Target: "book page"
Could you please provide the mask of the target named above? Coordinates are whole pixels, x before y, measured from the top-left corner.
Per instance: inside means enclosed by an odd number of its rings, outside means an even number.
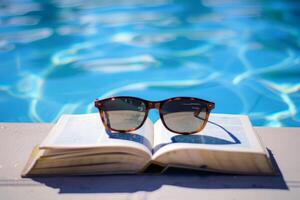
[[[189,135],[182,135],[174,133],[166,129],[160,120],[155,123],[154,128],[154,152],[156,152],[162,148],[162,147],[170,149],[175,148],[193,148],[210,149],[219,150],[242,151],[247,151],[264,152],[264,149],[253,129],[248,117],[244,115],[213,114],[211,114],[205,128],[201,132]]]
[[[106,131],[100,117],[98,113],[93,114],[65,115],[63,115],[40,146],[40,148],[60,149],[83,148],[91,148],[107,146],[124,147],[133,147],[141,149],[145,151],[150,155],[153,144],[153,123],[148,118],[144,124],[139,130],[128,133],[114,133]]]

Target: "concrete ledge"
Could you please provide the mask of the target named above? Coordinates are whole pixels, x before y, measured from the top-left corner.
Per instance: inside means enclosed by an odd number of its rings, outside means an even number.
[[[236,199],[300,199],[300,156],[298,155],[300,151],[300,128],[272,128],[254,127],[267,147],[272,153],[281,173],[282,174],[275,177],[261,176],[242,176],[220,175],[206,173],[200,174],[171,174],[159,176],[147,175],[128,175],[73,177],[63,177],[23,179],[20,176],[21,171],[33,147],[41,142],[53,125],[49,124],[19,123],[0,123],[0,199],[57,199],[61,198],[70,199],[167,199]]]

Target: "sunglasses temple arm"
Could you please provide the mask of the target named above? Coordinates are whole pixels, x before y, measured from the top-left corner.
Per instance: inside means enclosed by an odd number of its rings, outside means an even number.
[[[241,144],[240,140],[229,131],[227,129],[220,125],[214,122],[208,120],[208,123],[212,124],[216,126],[217,126],[223,130],[233,139],[235,144]],[[198,116],[194,116],[202,120],[206,120],[203,118]]]
[[[109,114],[107,112],[103,111],[104,112],[104,116],[106,120],[107,126],[110,127],[112,127],[110,125]]]
[[[194,112],[194,116],[197,118],[201,118],[200,119],[204,120],[206,119],[202,119],[203,118],[199,117],[199,115],[202,110],[200,107],[199,109],[198,109]]]
[[[217,126],[223,130],[234,140],[235,144],[239,144],[241,143],[239,139],[233,134],[225,128],[222,126],[214,122],[208,120],[208,123],[212,124],[216,126]],[[199,115],[201,111],[201,109],[198,109],[194,114],[195,117],[201,119],[201,120],[205,120],[205,119],[197,115]]]

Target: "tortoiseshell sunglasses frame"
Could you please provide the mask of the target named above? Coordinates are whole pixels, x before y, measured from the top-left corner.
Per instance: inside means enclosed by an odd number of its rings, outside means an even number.
[[[147,118],[150,109],[158,109],[160,117],[161,120],[164,126],[170,131],[179,134],[187,135],[199,132],[204,128],[208,121],[209,115],[211,110],[215,108],[215,103],[201,99],[197,98],[189,97],[175,97],[167,99],[160,101],[150,101],[143,99],[135,97],[129,96],[115,96],[117,97],[112,97],[99,100],[100,99],[96,99],[94,103],[95,107],[97,107],[99,111],[102,122],[103,122],[104,126],[107,130],[114,131],[122,133],[126,133],[137,130],[138,129],[143,125]],[[206,106],[206,115],[204,121],[204,122],[197,130],[190,132],[181,132],[175,131],[169,128],[166,124],[163,117],[162,106],[166,103],[172,101],[176,101],[179,100],[195,100],[200,102],[204,105]],[[110,124],[105,122],[103,104],[107,101],[113,101],[119,98],[128,98],[140,101],[144,103],[146,107],[144,119],[138,127],[126,130],[118,130],[111,127]]]

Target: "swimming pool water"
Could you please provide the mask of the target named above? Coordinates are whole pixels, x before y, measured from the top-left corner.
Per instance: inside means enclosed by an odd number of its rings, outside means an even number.
[[[255,126],[300,126],[300,120],[300,22],[300,1],[240,1],[233,0],[173,1],[169,0],[99,1],[69,0],[33,1],[0,1],[0,122],[54,122],[62,113],[80,113],[97,112],[93,107],[93,99],[116,95],[132,95],[152,100],[158,100],[176,96],[193,96],[216,102],[215,113],[248,114]]]

